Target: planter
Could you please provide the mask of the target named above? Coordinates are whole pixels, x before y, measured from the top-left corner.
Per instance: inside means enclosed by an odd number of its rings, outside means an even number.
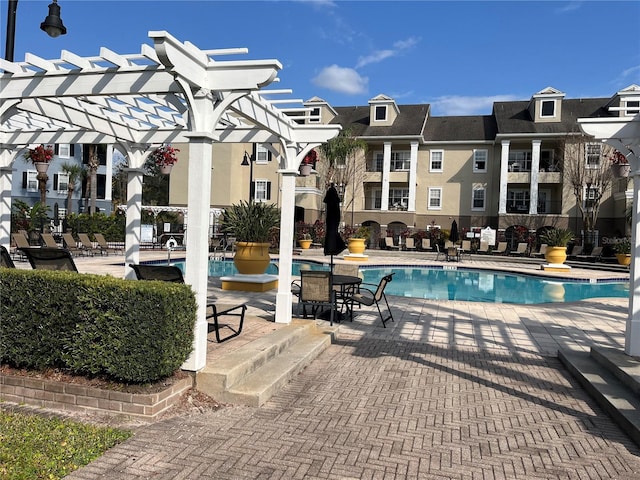
[[[305,164],[301,164],[299,170],[301,176],[309,176],[311,173],[312,169],[312,165]]]
[[[348,238],[348,249],[351,254],[362,254],[365,250],[365,240],[367,239],[361,238]]]
[[[160,165],[159,168],[160,173],[166,175],[170,174],[173,167],[173,164],[168,164],[164,165]]]
[[[307,239],[301,239],[303,240],[298,240],[298,242],[299,246],[303,249],[309,249],[311,245],[312,241],[313,240]]]
[[[35,162],[34,165],[38,173],[45,173],[47,172],[49,167],[49,163],[45,162]]]
[[[620,265],[629,266],[631,262],[631,255],[629,254],[616,254],[616,256],[617,260]]]
[[[554,246],[552,247],[548,246],[545,253],[545,259],[548,263],[553,264],[563,264],[566,260],[567,256],[566,252],[567,246]]]
[[[613,164],[615,165],[611,165],[611,169],[612,175],[616,178],[620,178],[627,177],[629,176],[631,167],[630,164]]]
[[[270,243],[236,242],[236,252],[233,261],[239,273],[244,274],[264,274],[268,267],[271,261],[269,253]]]

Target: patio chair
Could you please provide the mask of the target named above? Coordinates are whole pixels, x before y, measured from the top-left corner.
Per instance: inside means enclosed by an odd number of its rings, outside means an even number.
[[[68,233],[64,233],[63,235],[63,239],[66,249],[70,251],[73,254],[83,254],[82,250],[78,245],[72,234]]]
[[[22,250],[27,258],[32,268],[38,270],[54,270],[78,272],[77,268],[74,262],[71,254],[68,250],[58,247],[31,247]]]
[[[533,252],[530,255],[530,256],[535,257],[544,257],[547,248],[547,244],[541,244],[538,250],[539,251]]]
[[[453,246],[448,246],[450,247],[446,247],[445,253],[447,262],[452,261],[460,262],[460,251],[457,247]]]
[[[42,242],[43,243],[45,247],[54,248],[60,248],[60,247],[51,233],[42,233],[40,234]]]
[[[311,312],[316,320],[321,307],[329,307],[329,316],[330,324],[332,326],[336,309],[336,294],[332,284],[332,273],[327,271],[300,270],[300,287],[298,299],[299,299],[298,310],[302,309],[304,318],[307,318],[307,313],[306,306],[310,307]]]
[[[12,238],[15,244],[17,250],[20,251],[25,248],[31,248],[31,245],[30,245],[27,237],[20,233],[14,233],[13,235],[12,233]]]
[[[107,255],[111,252],[123,254],[124,250],[123,248],[114,246],[110,246],[107,242],[103,234],[99,233],[95,233],[94,236],[98,246],[100,253]]]
[[[388,250],[400,250],[400,246],[394,244],[394,242],[393,237],[385,237],[385,248]]]
[[[471,259],[471,241],[469,240],[463,240],[461,244],[461,248],[459,250],[460,259],[463,259],[465,256]]]
[[[16,268],[10,255],[9,252],[4,246],[0,245],[0,267],[11,268]]]
[[[405,239],[404,250],[411,250],[415,251],[416,250],[415,239],[412,237],[408,237]]]
[[[440,246],[437,242],[435,245],[435,249],[437,253],[436,257],[436,261],[440,259],[440,256],[443,256],[446,260],[446,251],[441,251]]]
[[[501,255],[506,253],[507,249],[507,242],[499,242],[497,248],[491,253],[495,254],[499,254]]]
[[[87,233],[78,233],[78,247],[82,250],[84,254],[90,255],[94,255],[95,251],[94,250],[93,244],[89,237]]]
[[[351,304],[351,315],[353,318],[353,308],[355,303],[362,305],[369,306],[376,305],[379,314],[384,328],[386,328],[386,322],[389,320],[394,321],[392,313],[384,291],[388,283],[392,281],[393,275],[396,273],[392,273],[381,278],[379,285],[362,283],[358,292],[354,294],[347,299]],[[386,306],[387,314],[383,313],[380,305],[383,301]]]
[[[594,247],[591,252],[590,254],[578,255],[575,256],[577,260],[586,261],[591,261],[596,262],[601,259],[602,255],[603,247]]]
[[[431,239],[427,238],[423,238],[421,241],[421,250],[425,251],[430,250],[432,250],[431,241]]]
[[[489,246],[488,242],[484,241],[480,241],[480,246],[476,253],[483,254],[488,254],[489,252]]]
[[[247,308],[246,304],[235,305],[231,306],[219,306],[214,303],[208,303],[206,306],[206,320],[213,319],[214,328],[217,342],[221,343],[239,335],[242,331],[245,315]],[[128,264],[134,271],[138,280],[151,280],[172,282],[179,283],[185,283],[182,271],[177,266],[163,265],[139,264]],[[228,324],[220,324],[220,317],[224,316],[239,317],[239,323],[237,328],[234,328]],[[223,338],[219,335],[222,327],[228,328],[233,333]]]
[[[571,253],[568,253],[567,256],[568,259],[577,259],[578,256],[582,256],[583,248],[583,246],[579,245],[574,245],[572,249],[571,248]]]
[[[517,244],[517,249],[509,253],[512,255],[519,256],[526,256],[528,245],[526,242],[521,242]]]

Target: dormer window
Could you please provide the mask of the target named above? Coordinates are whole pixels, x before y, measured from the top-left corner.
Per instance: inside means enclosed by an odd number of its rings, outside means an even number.
[[[541,103],[541,112],[540,116],[543,118],[555,117],[555,100],[543,100]]]
[[[313,107],[309,113],[309,123],[318,123],[321,121],[320,114],[320,107]]]
[[[386,121],[387,117],[387,106],[385,105],[378,105],[376,106],[375,107],[375,121]]]

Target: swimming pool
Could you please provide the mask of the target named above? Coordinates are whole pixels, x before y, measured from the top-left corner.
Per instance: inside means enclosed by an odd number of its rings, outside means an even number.
[[[602,297],[629,298],[629,284],[627,280],[594,282],[596,281],[559,280],[548,277],[478,269],[396,265],[388,266],[370,266],[364,265],[360,267],[363,274],[364,282],[376,284],[382,276],[395,272],[393,280],[387,287],[386,294],[415,298],[453,300],[480,302],[525,304],[536,304],[554,302],[569,302]],[[217,277],[238,274],[232,261],[211,260],[209,264],[209,276]],[[293,261],[292,274],[298,276],[301,269],[328,270],[330,265],[324,263]],[[277,274],[277,266],[272,263],[266,273]],[[184,262],[174,263],[184,270]]]

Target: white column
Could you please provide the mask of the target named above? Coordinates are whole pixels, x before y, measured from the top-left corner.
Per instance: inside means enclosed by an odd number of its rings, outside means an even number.
[[[126,168],[127,176],[127,202],[125,236],[125,278],[134,279],[136,278],[133,270],[128,267],[129,264],[135,264],[139,263],[140,253],[141,229],[142,183],[143,185],[144,169],[140,168]]]
[[[280,245],[278,276],[278,290],[276,296],[276,301],[275,322],[290,324],[292,319],[292,295],[291,291],[293,252],[295,201],[295,182],[298,171],[283,170],[279,172],[282,179],[281,206]],[[294,165],[296,152],[294,148],[288,147],[286,165]]]
[[[632,235],[631,242],[632,246],[630,272],[630,288],[629,311],[626,324],[625,339],[625,351],[628,355],[635,356],[640,356],[640,278],[637,276],[640,275],[640,164],[640,160],[637,156],[629,155],[628,158],[631,164],[633,181],[633,191],[634,197],[632,217]],[[636,145],[635,151],[640,150],[640,145]]]
[[[538,191],[540,155],[541,140],[532,140],[532,159],[530,177],[530,201],[529,214],[534,215],[538,213],[537,209],[538,197]]]
[[[195,293],[197,305],[197,317],[194,332],[194,341],[192,353],[182,366],[184,370],[197,371],[205,367],[206,363],[208,324],[206,320],[206,312],[208,280],[208,232],[211,188],[212,152],[212,145],[214,138],[211,134],[195,132],[186,135],[189,139],[188,206],[188,232],[186,244],[185,282],[191,286]]]
[[[383,163],[382,182],[382,186],[381,211],[387,211],[389,206],[389,180],[390,172],[391,150],[392,142],[385,142],[383,150]]]
[[[416,195],[417,173],[417,165],[418,143],[416,140],[415,142],[411,142],[410,160],[409,181],[409,190],[408,211],[415,212],[416,208]]]
[[[113,161],[114,147],[112,143],[107,146],[107,160],[105,170],[105,200],[110,202],[112,201],[113,179]]]
[[[11,218],[12,181],[13,171],[12,167],[8,166],[6,167],[0,167],[0,245],[2,245],[9,250],[11,237],[10,238]]]
[[[499,206],[498,213],[499,215],[506,214],[507,197],[508,175],[508,164],[510,141],[504,139],[501,143],[501,155],[499,189]]]

